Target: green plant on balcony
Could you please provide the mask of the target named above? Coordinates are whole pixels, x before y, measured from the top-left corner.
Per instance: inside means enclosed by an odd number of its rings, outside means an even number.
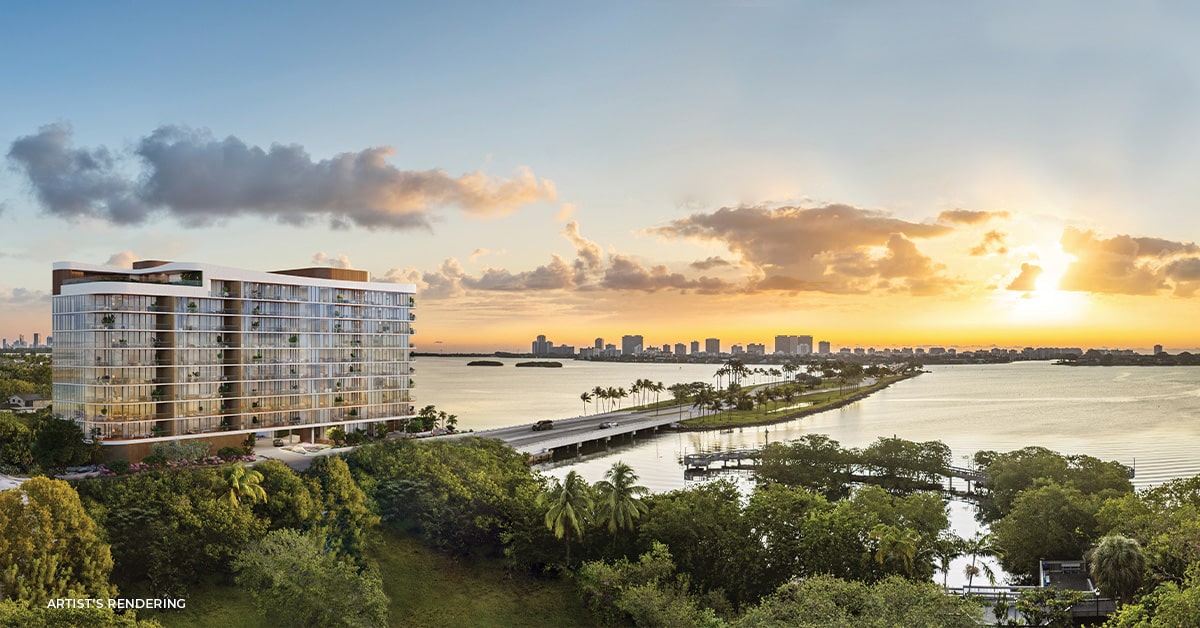
[[[259,408],[260,404],[260,402],[258,401],[254,401],[251,403],[251,407],[254,408]]]
[[[164,392],[161,388],[156,388],[151,391],[151,396],[152,400],[157,401],[161,400],[164,396]]]
[[[196,312],[198,308],[198,306],[196,302],[188,302],[186,308],[191,312]]]
[[[103,326],[109,329],[113,328],[115,324],[115,315],[109,314],[102,317],[102,322]]]
[[[295,368],[291,368],[290,370],[290,374],[294,376],[297,375],[297,371]]]
[[[252,357],[252,360],[256,362],[260,362],[263,360],[263,356],[260,352]]]
[[[220,426],[222,430],[228,430],[232,429],[232,425],[230,419],[226,418],[221,421]]]
[[[337,296],[336,294],[336,299],[339,303],[344,302],[345,302],[345,298],[344,295],[338,294]]]
[[[298,342],[298,336],[296,335],[290,335],[288,339],[288,342],[293,345],[297,344]]]
[[[336,404],[340,404],[344,402],[343,396],[339,395],[335,397],[334,402]]]
[[[259,425],[260,421],[258,417],[256,416],[252,416],[252,420],[251,421],[253,425]]]
[[[342,330],[342,325],[340,324],[336,324],[334,327],[334,331],[337,332],[341,332]]]
[[[252,315],[256,315],[260,314],[261,310],[261,306],[255,306],[252,310]]]
[[[260,325],[261,322],[256,320],[251,322],[251,329],[255,330],[259,329]]]
[[[184,281],[201,281],[202,277],[202,273],[199,271],[183,271],[181,274],[181,279]]]
[[[227,384],[223,384],[218,387],[218,392],[221,394],[227,394],[231,391],[231,387]]]
[[[349,416],[354,417],[358,416],[358,412],[357,408],[351,408],[349,412]]]
[[[151,429],[151,435],[155,437],[160,437],[165,435],[165,430],[163,426],[156,424]]]
[[[410,296],[409,301],[409,307],[415,307],[415,298]]]

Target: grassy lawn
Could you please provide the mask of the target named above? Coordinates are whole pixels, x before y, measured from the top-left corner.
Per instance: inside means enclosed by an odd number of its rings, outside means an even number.
[[[506,575],[502,563],[488,560],[461,561],[427,548],[414,538],[381,530],[370,553],[380,566],[386,594],[390,597],[391,625],[410,627],[470,626],[475,627],[545,627],[598,626],[579,602],[570,581],[534,578],[521,574]],[[166,627],[231,628],[266,628],[276,625],[257,610],[249,594],[218,579],[196,587],[185,596],[186,610],[140,611],[139,618],[156,618]],[[130,597],[134,592],[123,592],[123,597]]]
[[[390,610],[392,625],[437,627],[460,626],[508,628],[513,626],[545,627],[598,626],[581,604],[568,580],[539,579],[520,574],[507,575],[499,561],[480,560],[460,561],[427,548],[414,538],[384,531],[379,549],[375,554],[383,574],[386,592],[391,600]]]
[[[907,376],[885,377],[872,386],[863,386],[856,389],[852,387],[842,390],[835,387],[818,392],[796,396],[791,402],[777,401],[749,410],[728,410],[684,420],[683,424],[690,427],[720,427],[753,425],[781,421],[793,417],[811,414],[835,407],[846,402],[852,398],[868,395],[906,377]],[[778,408],[797,405],[802,403],[807,405],[783,411],[772,411]]]

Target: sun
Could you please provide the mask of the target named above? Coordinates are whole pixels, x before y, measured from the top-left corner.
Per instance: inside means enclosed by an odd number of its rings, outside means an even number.
[[[1088,308],[1088,300],[1084,293],[1059,290],[1060,283],[1075,257],[1063,251],[1058,242],[1024,246],[1019,253],[1031,261],[1027,263],[1042,269],[1034,284],[1034,290],[1018,291],[1005,289],[1012,282],[1005,282],[1000,291],[1001,303],[1007,309],[1012,322],[1030,325],[1068,323],[1082,319]]]

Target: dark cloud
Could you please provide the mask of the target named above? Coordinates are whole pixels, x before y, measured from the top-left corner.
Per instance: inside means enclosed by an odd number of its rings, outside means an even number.
[[[993,219],[1009,218],[1010,213],[1005,211],[993,212],[956,209],[941,212],[936,220],[941,223],[964,224],[976,224],[986,222]]]
[[[268,149],[248,145],[232,135],[220,141],[205,131],[175,126],[160,127],[137,143],[134,152],[145,168],[138,180],[125,177],[108,148],[80,149],[71,147],[71,128],[58,124],[42,127],[37,134],[15,139],[7,155],[28,178],[47,213],[70,219],[85,217],[99,218],[118,224],[143,224],[159,213],[171,214],[186,224],[203,225],[225,218],[250,215],[266,217],[288,224],[306,224],[315,219],[326,219],[337,229],[352,224],[368,228],[406,229],[430,227],[432,208],[454,205],[476,216],[509,214],[521,205],[556,198],[553,183],[524,170],[509,179],[493,178],[476,171],[455,178],[440,170],[404,171],[386,163],[394,151],[383,146],[314,161],[301,145],[272,144]]]
[[[70,147],[72,130],[65,124],[52,124],[41,127],[36,135],[21,137],[12,142],[8,156],[27,177],[40,204],[51,215],[70,219],[85,218],[103,218],[118,224],[138,223],[147,209],[136,197],[134,183],[117,172],[117,159],[104,147],[92,150]]]
[[[1170,288],[1178,296],[1192,296],[1198,287],[1194,283],[1200,279],[1200,247],[1193,243],[1172,241],[1159,238],[1122,235],[1106,238],[1099,237],[1093,232],[1067,227],[1060,240],[1063,250],[1076,258],[1068,267],[1059,287],[1064,290],[1136,295],[1151,295]]]
[[[922,294],[947,288],[954,283],[939,274],[944,269],[919,252],[912,239],[939,236],[951,232],[948,226],[913,223],[892,217],[884,212],[860,209],[846,205],[830,205],[819,208],[784,207],[772,209],[760,206],[724,208],[709,214],[697,213],[648,231],[659,235],[722,243],[762,275],[751,289],[793,291],[862,292],[877,288],[913,290],[920,282]],[[881,258],[875,252],[881,248],[886,249]]]
[[[728,267],[733,265],[733,263],[720,257],[715,256],[711,256],[706,259],[692,262],[688,265],[692,268],[699,270],[709,270],[715,267]]]
[[[1036,265],[1028,263],[1022,263],[1019,275],[1007,286],[1006,290],[1017,291],[1032,291],[1036,289],[1036,281],[1044,272],[1042,268]]]
[[[996,230],[991,230],[984,234],[984,237],[980,244],[970,250],[971,256],[979,256],[991,254],[1005,254],[1008,250],[1005,244],[1007,235]]]

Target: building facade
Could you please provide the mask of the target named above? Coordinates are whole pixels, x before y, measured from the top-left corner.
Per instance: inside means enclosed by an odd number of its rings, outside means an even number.
[[[101,443],[106,459],[141,460],[156,442],[201,438],[217,448],[238,445],[255,432],[295,433],[309,442],[323,437],[328,428],[339,425],[349,432],[386,424],[389,430],[401,429],[413,413],[411,353],[415,302],[414,284],[371,283],[365,271],[321,268],[260,272],[199,263],[144,261],[130,269],[66,262],[53,264],[54,412],[79,424],[86,436]]]

